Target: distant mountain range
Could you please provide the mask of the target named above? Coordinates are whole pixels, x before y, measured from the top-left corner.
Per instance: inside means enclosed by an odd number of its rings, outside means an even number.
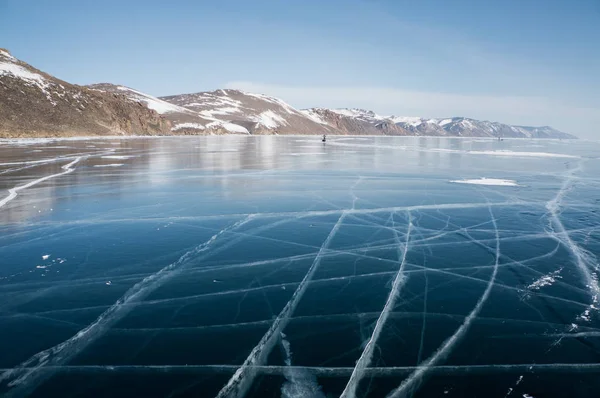
[[[427,119],[415,117],[380,116],[371,111],[359,109],[337,109],[315,108],[298,110],[278,98],[228,89],[163,97],[158,98],[127,87],[106,83],[82,86],[67,83],[43,72],[15,58],[6,50],[0,48],[0,137],[25,137],[91,135],[196,135],[219,134],[309,134],[313,135],[330,134],[358,135],[493,137],[540,138],[554,138],[571,139],[576,137],[547,126],[539,127],[516,126],[461,117]]]

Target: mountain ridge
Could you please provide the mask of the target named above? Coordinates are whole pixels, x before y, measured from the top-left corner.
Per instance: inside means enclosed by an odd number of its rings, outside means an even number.
[[[279,98],[233,89],[220,89],[209,91],[156,97],[122,85],[103,83],[80,86],[58,79],[12,56],[8,50],[0,49],[0,137],[27,137],[73,135],[204,135],[235,134],[263,135],[267,134],[282,135],[294,134],[303,135],[361,135],[536,138],[578,138],[547,126],[518,126],[463,117],[429,118],[398,116],[382,116],[373,111],[355,108],[319,108],[297,109]]]

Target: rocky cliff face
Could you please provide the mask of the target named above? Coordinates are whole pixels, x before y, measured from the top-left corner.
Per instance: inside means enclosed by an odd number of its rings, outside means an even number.
[[[0,136],[9,137],[28,137],[60,135],[104,135],[127,134],[150,135],[170,133],[171,123],[156,112],[147,108],[143,103],[130,101],[123,95],[99,92],[89,88],[70,84],[47,74],[15,58],[8,51],[1,49],[0,54]]]

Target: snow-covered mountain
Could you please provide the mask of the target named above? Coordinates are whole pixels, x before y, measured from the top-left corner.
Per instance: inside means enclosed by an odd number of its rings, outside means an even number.
[[[83,86],[73,85],[46,74],[12,56],[8,51],[0,49],[0,136],[31,136],[121,134],[183,135],[190,134],[333,134],[356,135],[524,137],[541,138],[576,138],[570,135],[548,127],[515,126],[460,117],[441,119],[428,119],[413,117],[381,116],[371,111],[360,109],[336,109],[316,108],[297,110],[279,98],[229,89],[169,96],[158,98],[128,87],[106,83]]]
[[[196,111],[167,102],[155,97],[128,87],[106,83],[88,85],[87,87],[95,91],[122,96],[133,103],[140,103],[153,110],[171,122],[171,128],[165,134],[203,134],[206,127],[212,120],[204,118],[200,115]]]
[[[156,112],[138,104],[128,101],[124,96],[102,93],[88,88],[67,83],[43,72],[17,59],[6,50],[0,48],[0,136],[16,137],[66,135],[147,134],[163,134],[170,131],[170,123]]]
[[[357,135],[413,135],[401,126],[389,119],[378,115],[371,111],[367,111],[358,109],[338,109],[312,108],[301,111],[307,116],[324,126],[331,126],[338,134]]]
[[[337,127],[342,130],[348,130],[347,134],[357,134],[357,129],[362,129],[364,134],[377,134],[377,127],[380,134],[394,135],[439,136],[484,137],[544,138],[556,138],[571,139],[576,137],[547,126],[540,127],[514,126],[496,122],[484,121],[461,117],[428,119],[417,117],[393,116],[382,116],[370,111],[359,109],[334,109],[312,108],[301,111],[306,114],[319,119],[322,123]],[[385,127],[386,131],[380,131]]]
[[[260,134],[336,134],[335,130],[326,124],[322,124],[286,103],[278,98],[229,89],[221,89],[210,92],[203,92],[162,97],[160,99],[181,107],[194,111],[201,117],[209,122],[204,125],[206,131],[211,131],[217,129],[233,133]],[[181,125],[176,122],[175,130]]]

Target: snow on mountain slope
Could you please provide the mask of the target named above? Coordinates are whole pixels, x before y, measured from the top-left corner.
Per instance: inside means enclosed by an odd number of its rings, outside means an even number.
[[[124,96],[109,95],[87,88],[67,83],[41,71],[14,57],[6,50],[0,48],[0,136],[15,137],[62,135],[131,134],[163,134],[170,131],[170,123],[153,110],[128,102]]]
[[[294,108],[280,99],[261,94],[249,93],[237,90],[227,89],[221,89],[210,92],[203,92],[163,97],[160,99],[177,106],[191,110],[205,118],[213,121],[212,126],[219,126],[231,131],[232,125],[239,126],[235,128],[236,132],[244,132],[252,134],[332,134],[336,131],[325,123],[321,123],[314,118]]]
[[[6,58],[8,62],[0,62],[0,76],[7,76],[21,80],[25,85],[38,87],[43,92],[48,100],[54,105],[56,105],[49,92],[50,82],[38,73],[33,73],[24,67],[16,63],[18,61],[8,53],[3,50],[0,54]]]
[[[106,83],[101,83],[88,86],[90,88],[97,91],[125,96],[128,100],[134,103],[140,103],[162,115],[172,123],[171,131],[177,134],[209,134],[228,133],[233,131],[226,129],[219,125],[213,124],[208,128],[206,126],[217,119],[209,116],[202,115],[193,110],[170,103],[153,96],[128,87]]]
[[[347,134],[378,134],[401,135],[432,136],[488,137],[542,138],[568,138],[577,138],[547,126],[541,127],[513,126],[496,122],[482,121],[461,117],[437,119],[431,119],[416,117],[394,116],[381,116],[371,111],[359,109],[334,109],[313,108],[302,111],[308,116],[342,130]]]
[[[391,116],[390,119],[395,123],[401,123],[410,125],[414,127],[415,127],[425,122],[425,120],[419,117],[399,117]]]
[[[17,59],[4,49],[0,49],[0,136],[30,136],[118,134],[304,134],[312,135],[329,134],[364,135],[521,137],[542,138],[576,138],[549,127],[510,126],[505,124],[459,117],[436,119],[413,117],[383,116],[364,109],[335,109],[317,108],[298,110],[280,99],[266,95],[228,89],[170,96],[160,98],[123,86],[105,83],[88,86],[73,85],[42,72]]]
[[[299,111],[303,113],[303,114],[315,122],[319,124],[328,125],[328,123],[320,117],[320,115],[313,109],[304,109]]]
[[[360,109],[338,109],[313,108],[302,111],[303,113],[319,123],[328,125],[341,134],[354,135],[411,135],[407,130],[395,124],[391,119],[378,115],[373,112]]]
[[[155,97],[145,94],[133,89],[127,87],[121,86],[117,86],[117,89],[123,92],[131,98],[135,98],[140,101],[144,102],[149,108],[154,110],[161,114],[182,112],[180,113],[193,113],[188,110],[184,108],[176,106],[165,101],[163,101]]]

